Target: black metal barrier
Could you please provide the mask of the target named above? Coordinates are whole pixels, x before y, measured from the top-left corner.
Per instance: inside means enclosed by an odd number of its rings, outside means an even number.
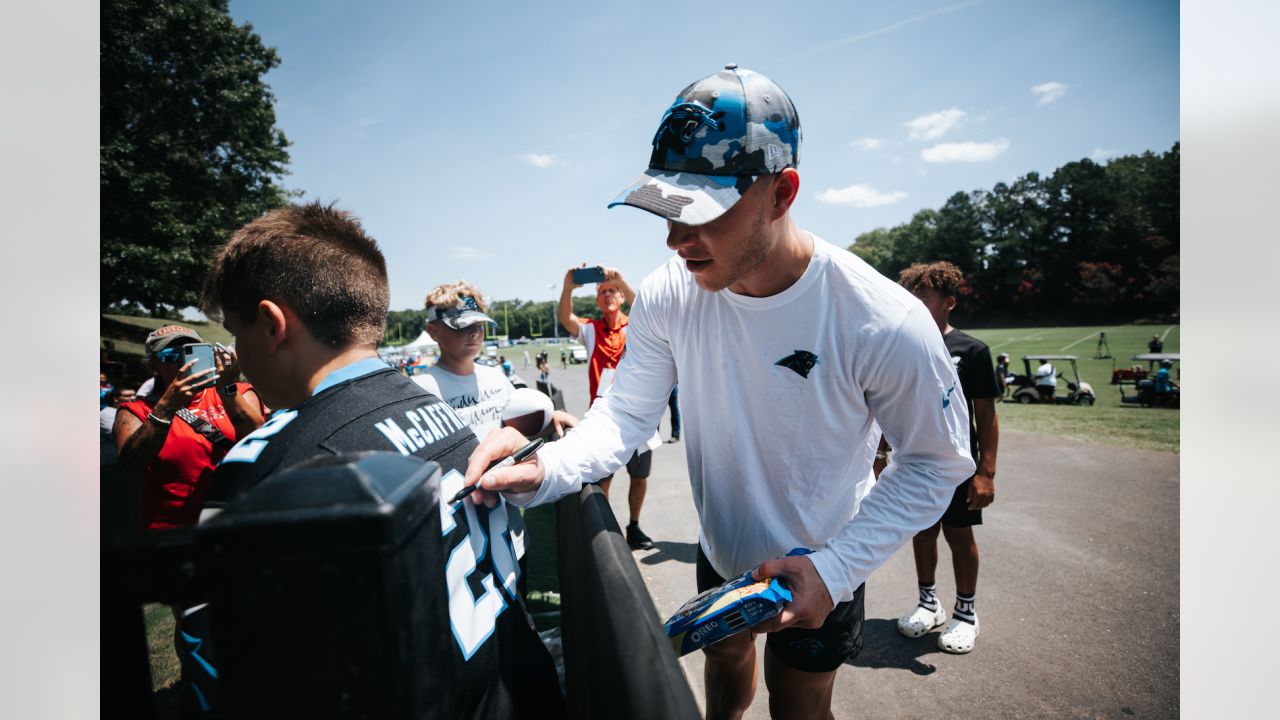
[[[565,403],[563,393],[558,387],[551,383],[538,380],[536,383],[536,389],[551,398],[554,410],[565,410]]]
[[[199,601],[202,593],[196,572],[197,554],[194,529],[180,529],[127,536],[121,535],[104,536],[101,560],[101,687],[102,717],[107,718],[154,718],[155,711],[144,617],[142,604],[155,602],[184,607]]]
[[[183,609],[209,602],[212,626],[204,638],[213,649],[222,713],[205,717],[453,718],[457,699],[449,615],[437,572],[444,566],[439,509],[439,465],[390,453],[366,453],[314,461],[272,477],[252,489],[219,516],[198,527],[112,538],[102,549],[102,716],[108,718],[155,718],[142,604],[159,602]],[[634,561],[603,494],[593,485],[557,503],[557,551],[562,603],[562,631],[569,712],[575,718],[698,718],[697,707]]]
[[[248,492],[225,512],[197,528],[146,533],[103,549],[103,717],[154,718],[142,603],[161,602],[185,609],[208,601],[213,610],[211,633],[202,639],[213,648],[222,717],[450,718],[457,699],[447,602],[436,574],[444,565],[440,541],[439,464],[392,453],[362,453],[323,460],[273,476]]]
[[[700,718],[696,703],[670,643],[661,626],[657,612],[603,492],[593,484],[557,503],[557,550],[567,702],[573,718],[645,719]]]

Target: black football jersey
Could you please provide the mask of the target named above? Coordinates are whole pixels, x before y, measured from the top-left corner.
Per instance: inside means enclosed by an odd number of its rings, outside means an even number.
[[[394,370],[385,366],[370,373],[327,387],[294,408],[276,411],[265,424],[239,441],[226,455],[215,474],[205,507],[222,507],[270,475],[319,455],[383,450],[439,462],[442,468],[440,522],[444,567],[439,568],[440,592],[446,594],[452,638],[442,638],[452,649],[462,699],[461,718],[485,719],[556,716],[563,703],[552,662],[515,590],[520,568],[504,501],[491,511],[468,500],[447,506],[447,501],[461,488],[468,459],[478,443],[473,432],[449,405]]]
[[[944,336],[946,347],[954,362],[963,392],[967,400],[970,423],[970,437],[971,451],[976,462],[978,456],[976,423],[973,399],[995,398],[1001,395],[989,349],[983,342],[957,329],[953,329]]]

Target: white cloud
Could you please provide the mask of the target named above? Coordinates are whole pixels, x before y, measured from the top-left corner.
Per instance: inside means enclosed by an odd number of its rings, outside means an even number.
[[[904,124],[911,130],[909,138],[915,140],[930,140],[941,136],[962,119],[966,113],[958,108],[951,108],[946,110],[920,116]]]
[[[1048,82],[1031,87],[1031,92],[1039,96],[1038,105],[1050,104],[1066,94],[1068,88],[1065,84],[1058,82]]]
[[[893,204],[899,202],[907,197],[907,193],[900,191],[885,193],[880,192],[870,185],[858,184],[839,189],[829,188],[818,194],[817,199],[821,202],[834,205],[843,205],[861,208],[867,208]]]
[[[879,148],[883,142],[879,138],[865,137],[851,142],[851,146],[864,150],[870,150]]]
[[[1094,148],[1090,157],[1095,161],[1099,161],[1115,155],[1115,152],[1111,150],[1102,148]]]
[[[958,162],[979,162],[993,159],[1005,151],[1009,147],[1009,143],[1004,137],[984,143],[967,142],[963,143],[944,143],[922,150],[921,157],[925,161],[935,163]]]
[[[523,156],[524,160],[535,166],[542,168],[550,167],[558,162],[556,156],[548,154],[529,153]]]
[[[450,249],[450,257],[455,259],[474,260],[486,260],[494,257],[491,252],[478,248],[467,246],[455,246]]]

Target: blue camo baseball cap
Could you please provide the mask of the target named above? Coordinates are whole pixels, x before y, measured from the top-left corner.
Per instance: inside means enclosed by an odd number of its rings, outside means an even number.
[[[461,330],[481,322],[496,324],[492,318],[480,310],[479,305],[472,296],[462,295],[454,307],[431,306],[427,307],[427,322],[439,321],[455,330]]]
[[[798,115],[789,96],[766,76],[730,63],[721,71],[698,80],[681,91],[663,117],[652,141],[653,149],[648,170],[608,205],[630,205],[682,224],[698,225],[710,222],[731,208],[760,176],[797,166],[801,131]]]

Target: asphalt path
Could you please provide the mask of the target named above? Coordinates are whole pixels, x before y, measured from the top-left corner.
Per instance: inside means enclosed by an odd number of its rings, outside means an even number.
[[[976,604],[982,630],[973,653],[956,657],[937,649],[938,630],[918,639],[906,639],[896,631],[896,619],[916,603],[916,579],[909,543],[868,580],[863,651],[838,671],[832,708],[836,718],[1172,718],[1179,714],[1179,455],[1121,448],[1007,431],[1001,437],[996,503],[984,511],[984,524],[976,529],[982,562]],[[695,593],[696,514],[692,503],[683,442],[657,448],[640,521],[657,548],[633,553],[662,622]],[[587,382],[584,364],[564,369],[553,366],[552,381],[564,391],[568,411],[580,416],[586,410]],[[955,595],[949,552],[940,538],[938,585],[940,598],[949,611]],[[705,708],[701,652],[680,659],[699,706]],[[616,474],[609,501],[622,527],[628,520],[626,472]],[[756,697],[746,718],[769,718],[762,669]],[[669,438],[669,418],[664,414],[660,435]],[[757,656],[762,657],[764,639],[757,639]]]

